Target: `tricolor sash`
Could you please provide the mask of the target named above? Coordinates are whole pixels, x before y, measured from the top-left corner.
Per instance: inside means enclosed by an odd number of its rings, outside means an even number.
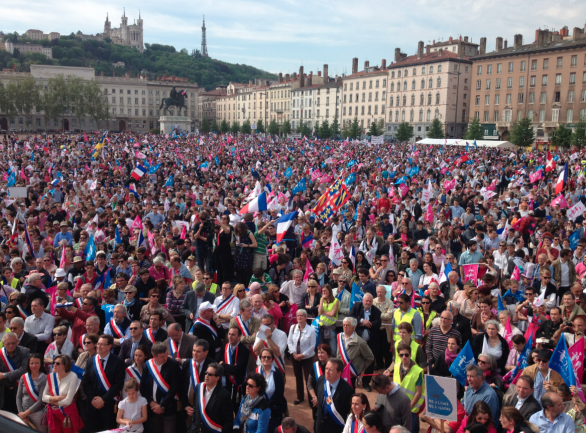
[[[275,355],[274,360],[274,361],[277,366],[283,375],[285,375],[285,367],[284,360],[280,357],[276,357]],[[263,341],[264,347],[268,349],[270,349],[266,341]]]
[[[110,324],[112,331],[116,336],[119,339],[124,337],[124,333],[121,328],[117,325],[115,320],[111,318],[110,323]]]
[[[30,373],[27,373],[22,376],[23,383],[26,390],[30,398],[36,403],[39,399],[39,395],[34,384],[32,377]]]
[[[314,375],[316,381],[316,383],[323,374],[323,371],[318,360],[313,365]]]
[[[191,362],[190,366],[190,370],[191,386],[195,393],[197,385],[200,383],[200,379],[199,374],[196,363],[196,361],[192,359]]]
[[[84,340],[87,335],[87,334],[88,333],[84,334],[80,337],[79,345],[83,350],[85,346],[84,344]]]
[[[224,299],[217,307],[217,314],[221,314],[219,313],[232,302],[235,297],[232,293],[228,298]]]
[[[111,386],[107,378],[103,367],[100,361],[100,357],[97,353],[93,358],[94,362],[94,367],[100,386],[104,392],[108,392]]]
[[[126,368],[126,372],[130,377],[134,378],[140,383],[142,376],[136,367],[136,364],[133,364],[133,365]]]
[[[218,424],[211,420],[211,419],[206,412],[205,407],[205,383],[197,384],[197,391],[198,409],[199,407],[201,417],[204,423],[209,430],[221,433],[222,429],[222,426]]]
[[[347,352],[347,350],[344,344],[343,336],[344,334],[342,331],[338,336],[338,345],[342,361],[343,361],[344,365],[345,366],[349,364],[350,364],[350,369],[351,373],[354,377],[358,377],[358,373],[356,369],[352,363]]]
[[[235,320],[237,325],[240,329],[243,336],[247,337],[251,336],[251,334],[247,327],[245,323],[242,319],[241,315],[240,315],[235,318]]]
[[[236,346],[236,349],[234,353],[234,360],[230,355],[230,345],[228,342],[225,347],[224,354],[224,362],[228,365],[235,365],[238,355],[239,345]],[[228,375],[230,382],[234,385],[236,384],[235,377],[234,375]]]
[[[59,396],[59,390],[57,373],[52,373],[48,375],[47,381],[47,385],[51,394],[51,396],[55,396],[53,397]]]
[[[169,337],[168,340],[168,344],[170,352],[171,355],[173,359],[176,359],[178,355],[178,348],[176,343]]]
[[[194,325],[198,324],[202,325],[207,328],[210,333],[211,333],[214,340],[218,338],[218,336],[217,332],[210,324],[210,323],[200,318],[198,318],[194,323],[192,327],[192,331]]]
[[[13,372],[15,370],[15,366],[8,354],[6,347],[3,347],[0,351],[0,358],[5,365],[7,369],[9,372]]]
[[[81,297],[75,299],[75,304],[77,308],[82,308],[83,304],[83,298]]]
[[[155,336],[153,333],[151,328],[147,328],[144,332],[145,336],[149,339],[150,342],[154,344],[155,342]]]
[[[146,364],[149,370],[158,389],[160,389],[165,395],[169,392],[170,386],[164,379],[161,374],[153,359],[150,359]],[[153,398],[156,402],[156,396],[153,396]]]
[[[29,317],[29,315],[24,308],[21,307],[23,306],[17,305],[17,310],[18,308],[19,313],[23,320],[26,320],[27,317]]]
[[[342,427],[345,425],[345,421],[341,415],[339,414],[334,405],[332,396],[331,387],[327,379],[324,383],[325,393],[326,399],[326,403],[325,405],[328,412],[335,423]]]
[[[365,430],[363,428],[359,430],[359,423],[357,418],[355,417],[354,416],[354,421],[352,422],[351,429],[351,433],[361,433]]]

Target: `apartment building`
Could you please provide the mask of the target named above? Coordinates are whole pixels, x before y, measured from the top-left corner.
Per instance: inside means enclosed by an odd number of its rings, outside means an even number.
[[[400,123],[408,122],[413,126],[416,139],[425,138],[434,119],[439,119],[447,137],[461,137],[466,129],[470,112],[470,88],[472,76],[472,62],[467,54],[476,53],[478,45],[468,41],[468,37],[460,38],[456,40],[450,37],[448,41],[427,45],[424,53],[424,41],[419,41],[416,55],[408,56],[396,47],[394,62],[388,66],[388,114],[385,127],[385,135],[393,136]]]
[[[515,35],[513,44],[509,46],[501,36],[496,38],[494,51],[486,52],[486,38],[481,39],[480,54],[472,59],[474,63],[472,82],[473,88],[471,117],[477,117],[483,126],[486,138],[507,140],[514,121],[529,117],[536,132],[536,144],[548,144],[552,133],[561,123],[571,127],[582,117],[586,118],[586,28],[574,28],[571,36],[566,26],[560,31],[536,30],[535,40],[528,44],[523,44],[523,35],[519,34]]]
[[[226,95],[226,85],[222,86],[218,86],[214,89],[200,94],[198,98],[198,106],[201,117],[202,121],[205,118],[210,122],[217,118],[217,100]]]

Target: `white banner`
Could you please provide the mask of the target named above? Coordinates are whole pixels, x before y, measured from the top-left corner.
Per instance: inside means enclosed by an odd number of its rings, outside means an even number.
[[[422,191],[422,200],[424,203],[428,203],[432,198],[433,200],[433,192],[427,189],[426,189]]]
[[[448,421],[457,421],[457,390],[456,379],[452,378],[446,378],[438,376],[425,375],[425,392],[426,414],[427,416]]]
[[[382,135],[378,136],[372,136],[371,139],[371,143],[374,144],[383,144],[384,142],[384,136]]]
[[[578,201],[578,203],[571,207],[567,212],[567,216],[573,221],[575,221],[578,216],[582,215],[583,212],[586,211],[586,206],[580,201]]]

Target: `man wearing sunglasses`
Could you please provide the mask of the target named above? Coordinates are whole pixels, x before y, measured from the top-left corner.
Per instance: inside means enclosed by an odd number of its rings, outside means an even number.
[[[522,374],[528,376],[534,380],[534,390],[533,395],[539,402],[546,391],[556,392],[560,384],[565,383],[559,373],[549,368],[549,363],[551,358],[552,352],[546,349],[540,349],[537,355],[536,363],[524,369]]]
[[[69,307],[62,307],[56,308],[56,312],[60,317],[73,323],[72,330],[72,341],[78,342],[81,336],[86,333],[85,322],[91,316],[97,316],[95,309],[98,304],[97,299],[93,297],[87,296],[83,300],[81,308],[77,308],[73,306]],[[86,288],[90,285],[83,285],[82,290],[85,286]]]
[[[204,433],[217,433],[217,430],[212,430],[207,427],[207,422],[203,422],[203,418],[207,418],[216,424],[222,427],[221,433],[231,433],[233,428],[234,416],[232,409],[229,392],[218,382],[224,375],[224,370],[221,364],[213,363],[206,368],[204,383],[197,384],[196,397],[202,393],[205,405],[197,404],[193,412],[193,423],[190,429],[192,431]]]
[[[135,351],[139,345],[143,345],[150,350],[153,344],[145,335],[143,331],[143,324],[137,320],[130,323],[129,330],[130,336],[121,343],[119,357],[123,359],[126,366],[132,365]]]

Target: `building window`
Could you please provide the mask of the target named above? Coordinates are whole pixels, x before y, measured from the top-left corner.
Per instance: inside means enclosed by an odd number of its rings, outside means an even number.
[[[491,79],[487,79],[486,82],[486,90],[490,90],[491,86]]]
[[[406,95],[404,95],[403,98],[402,105],[405,106],[407,105]]]
[[[428,87],[431,88],[433,87],[433,81],[430,77]]]
[[[425,87],[425,81],[423,78],[421,81],[421,89],[424,89]]]
[[[562,78],[562,74],[556,74],[555,83],[557,85],[561,85]]]
[[[499,111],[497,110],[495,110],[493,114],[493,120],[494,122],[498,122],[499,120]]]
[[[492,65],[490,64],[491,65],[487,65],[487,67],[486,74],[489,75],[492,73]]]
[[[583,83],[586,83],[586,72],[584,72],[583,75]]]
[[[413,93],[411,96],[411,106],[414,106],[415,104],[415,96]]]
[[[436,105],[439,105],[440,103],[440,95],[438,92],[436,95]]]
[[[507,82],[507,88],[512,88],[513,82],[513,81],[512,77],[508,77]]]
[[[523,117],[523,112],[522,110],[518,110],[517,113],[517,121],[520,121]]]
[[[543,62],[543,69],[548,69],[549,59],[544,59]]]
[[[513,67],[514,63],[513,62],[509,62],[508,65],[508,72],[513,72]]]
[[[406,91],[407,89],[407,82],[406,80],[404,81],[403,90]]]
[[[529,93],[529,103],[532,104],[534,103],[535,99],[535,94],[536,93],[533,92]]]
[[[546,102],[546,92],[541,92],[540,99],[540,103],[545,104]]]
[[[561,96],[561,92],[557,91],[555,92],[554,93],[554,102],[558,103],[559,101],[560,103]]]
[[[390,105],[388,105],[392,107],[393,105],[393,101],[394,99],[392,95],[390,98]]]
[[[573,122],[573,109],[568,109],[567,111],[567,115],[566,122],[570,123]]]
[[[562,68],[563,66],[563,57],[558,57],[557,60],[556,67],[558,68]]]
[[[432,96],[430,92],[428,95],[428,99],[427,104],[430,105],[431,105],[432,101]]]
[[[412,80],[412,90],[415,90],[416,88],[416,81],[414,80]]]
[[[429,71],[430,74],[433,74],[433,66],[430,66]]]
[[[559,113],[560,109],[559,108],[556,108],[552,109],[552,117],[551,121],[554,122],[558,122],[559,120]]]
[[[571,57],[571,65],[572,67],[577,66],[577,56],[575,55]]]
[[[486,123],[489,122],[489,111],[484,111],[484,120],[482,120]]]
[[[401,121],[404,122],[405,120],[405,110],[402,110],[401,117]]]
[[[423,93],[421,94],[420,95],[420,105],[424,105],[424,97]]]
[[[523,76],[521,76],[519,80],[519,87],[522,88],[524,87],[525,83],[525,77]]]
[[[543,110],[540,110],[539,115],[539,122],[543,123],[545,120],[545,110],[541,109]]]
[[[412,108],[410,111],[410,122],[413,122],[414,120],[414,111]]]
[[[519,93],[518,96],[518,103],[523,103],[524,95],[523,93]]]
[[[572,90],[570,90],[568,94],[568,102],[574,102],[574,91]]]
[[[570,84],[575,84],[576,80],[576,75],[575,73],[571,73],[570,76]]]
[[[500,105],[500,94],[496,94],[495,96],[494,103],[496,105]]]
[[[421,108],[419,111],[419,121],[422,122],[423,120],[423,111]]]
[[[498,63],[497,66],[497,73],[502,73],[502,63]]]
[[[522,61],[520,67],[520,69],[523,73],[526,69],[526,61]]]
[[[548,77],[547,75],[543,75],[542,78],[542,86],[547,86],[548,81]]]
[[[482,65],[478,65],[477,70],[477,75],[480,76],[482,75]]]
[[[496,80],[496,90],[500,90],[501,86],[501,80],[502,79],[498,78]]]
[[[532,70],[536,70],[537,68],[537,60],[532,60],[531,69]]]
[[[536,83],[536,76],[531,76],[530,79],[530,87],[535,87]]]
[[[506,105],[510,105],[512,100],[511,94],[507,94],[506,97]]]
[[[476,90],[481,90],[481,80],[477,80]]]
[[[441,78],[438,77],[437,80],[437,86],[438,88],[441,87]]]
[[[490,95],[485,95],[485,105],[490,105]]]
[[[431,119],[431,110],[428,109],[426,113],[426,120],[428,123]]]

